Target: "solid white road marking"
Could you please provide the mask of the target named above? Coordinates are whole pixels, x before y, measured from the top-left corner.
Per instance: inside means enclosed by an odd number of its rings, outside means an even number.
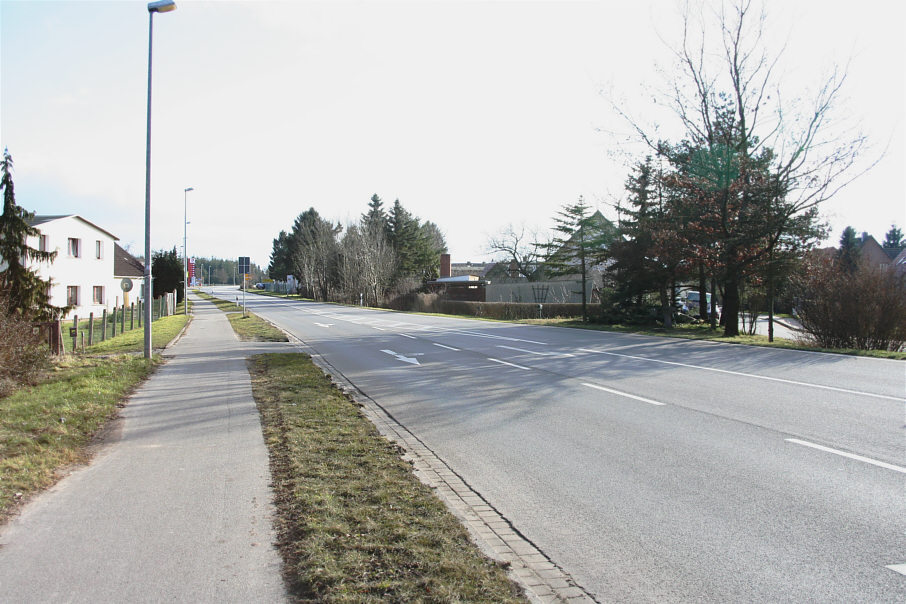
[[[505,365],[524,370],[530,370],[530,368],[519,365],[505,361],[500,360],[492,358],[487,359],[489,360],[501,364]]]
[[[461,335],[466,335],[491,339],[496,339],[515,342],[520,342],[541,345],[548,345],[548,343],[510,337],[471,331],[452,329],[445,333],[449,333]]]
[[[589,383],[582,383],[584,386],[600,390],[621,396],[658,406],[665,406],[666,403],[656,401],[620,391]]]
[[[391,350],[384,349],[380,351],[395,357],[401,361],[419,366],[419,362],[414,358],[405,356],[401,354],[395,352]]]
[[[382,331],[386,331],[387,330],[380,327],[374,326],[370,326],[374,329]]]
[[[404,334],[401,333],[400,336],[411,339],[418,339],[415,337],[410,335]]]
[[[540,352],[518,348],[502,345],[498,345],[497,347],[541,356],[551,356],[570,357],[574,357],[574,355],[566,353]]]
[[[848,458],[860,461],[887,469],[902,473],[906,473],[906,468],[898,466],[866,457],[831,448],[801,440],[787,437],[786,441],[792,443],[801,445]]]
[[[460,349],[452,347],[437,343],[433,343],[433,345],[446,349],[453,351],[460,351]]]
[[[906,564],[896,564],[894,565],[888,565],[884,567],[887,568],[903,575],[906,575]]]
[[[584,352],[614,356],[663,364],[697,369],[765,380],[840,392],[890,400],[901,402],[905,399],[892,396],[871,393],[817,384],[760,375],[708,367],[631,355],[588,349],[580,348],[579,351]]]

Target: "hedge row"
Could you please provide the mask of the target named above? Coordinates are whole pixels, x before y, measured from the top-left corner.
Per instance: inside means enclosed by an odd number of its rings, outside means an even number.
[[[577,303],[561,303],[543,304],[541,309],[534,303],[455,301],[441,298],[438,294],[417,293],[398,297],[391,301],[389,307],[399,310],[479,317],[506,320],[564,317],[569,318],[582,316],[582,305]],[[601,309],[599,304],[588,304],[588,314],[593,317],[600,314]]]

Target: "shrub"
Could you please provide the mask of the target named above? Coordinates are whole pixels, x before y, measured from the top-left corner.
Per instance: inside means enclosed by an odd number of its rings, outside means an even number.
[[[848,270],[831,257],[811,258],[800,274],[793,279],[793,285],[797,300],[797,311],[808,340],[821,347],[900,351],[906,342],[906,274],[898,272],[891,267],[870,266],[863,263],[854,270]]]
[[[12,308],[6,296],[0,294],[0,397],[6,396],[22,385],[35,383],[49,366],[49,349],[33,331],[33,326],[27,318]]]

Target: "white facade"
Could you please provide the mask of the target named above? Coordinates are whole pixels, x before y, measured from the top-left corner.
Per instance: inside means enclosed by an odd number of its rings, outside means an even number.
[[[122,304],[123,296],[119,286],[121,280],[114,278],[114,244],[118,238],[79,216],[36,216],[30,223],[41,232],[38,237],[28,237],[27,242],[30,247],[51,252],[56,251],[57,255],[53,262],[29,262],[29,267],[45,280],[50,279],[50,304],[61,307],[69,305],[73,307],[64,318],[71,318],[75,315],[86,319],[92,311],[97,317],[105,309],[111,310],[115,305]]]

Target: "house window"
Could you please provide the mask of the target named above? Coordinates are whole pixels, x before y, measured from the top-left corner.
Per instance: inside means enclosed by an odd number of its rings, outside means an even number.
[[[98,259],[102,259],[103,257],[103,243],[101,240],[97,240],[96,243],[96,258]]]
[[[68,238],[68,255],[75,258],[80,257],[80,239],[74,238]]]
[[[46,252],[50,251],[49,248],[49,242],[48,235],[42,234],[39,237],[39,251]]]
[[[67,305],[72,306],[79,306],[79,286],[67,286]]]
[[[104,304],[104,286],[93,286],[93,304],[100,305]]]

